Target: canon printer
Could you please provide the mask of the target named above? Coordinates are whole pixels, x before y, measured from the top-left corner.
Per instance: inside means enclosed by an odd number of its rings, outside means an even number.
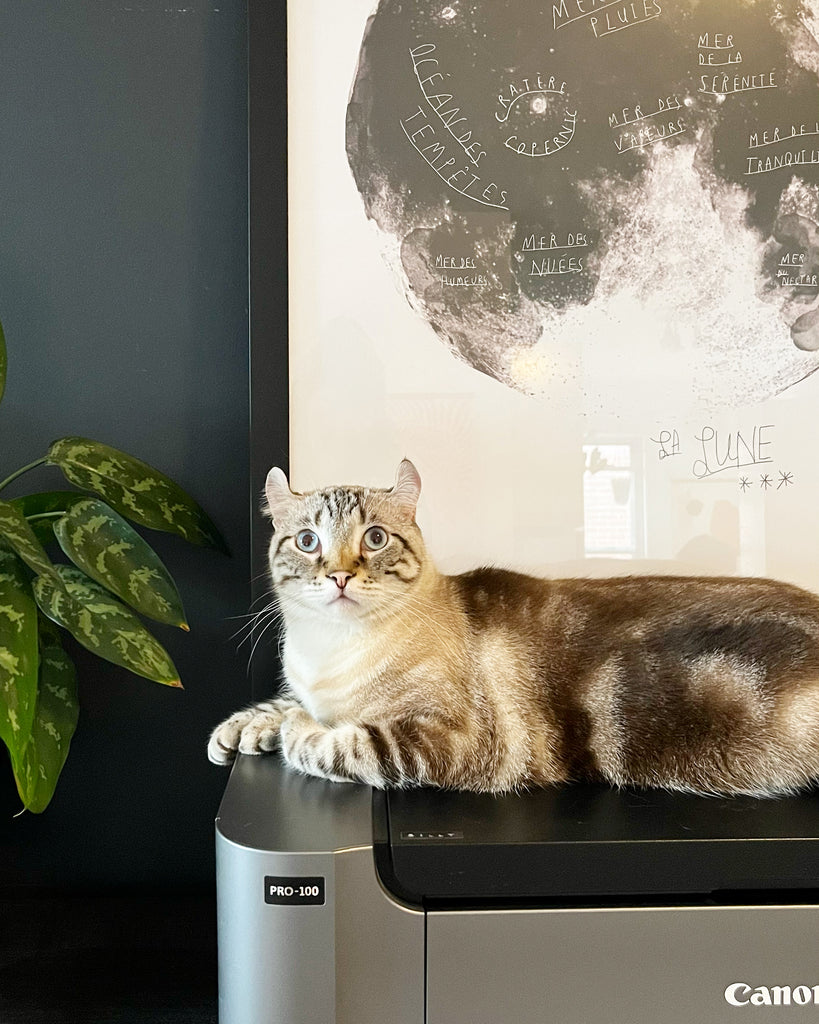
[[[819,1019],[819,794],[771,800],[708,798],[654,791],[616,791],[605,786],[571,785],[500,797],[423,789],[382,792],[300,776],[284,768],[276,756],[238,757],[216,821],[220,1024],[699,1024]]]

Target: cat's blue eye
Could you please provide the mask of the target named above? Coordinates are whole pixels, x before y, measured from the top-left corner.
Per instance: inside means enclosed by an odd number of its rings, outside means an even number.
[[[320,542],[319,538],[315,532],[311,530],[306,529],[299,532],[295,537],[295,543],[297,548],[302,551],[309,554],[317,553],[320,549]]]
[[[389,535],[386,530],[377,526],[372,526],[365,532],[363,540],[364,545],[368,550],[375,551],[382,549],[386,546],[389,540]]]

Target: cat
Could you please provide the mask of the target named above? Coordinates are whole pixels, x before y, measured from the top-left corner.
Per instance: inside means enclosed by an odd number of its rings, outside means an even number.
[[[207,751],[212,762],[227,763],[236,755],[280,751],[286,763],[297,771],[337,781],[356,781],[380,788],[419,785],[497,793],[579,780],[711,794],[774,795],[797,791],[819,776],[819,597],[790,584],[759,578],[639,576],[598,579],[543,579],[497,568],[481,568],[458,575],[440,575],[427,553],[415,516],[421,485],[417,469],[405,459],[390,490],[347,486],[296,494],[279,468],[269,471],[265,495],[274,530],[268,556],[272,583],[283,620],[283,695],[235,713],[213,731]]]

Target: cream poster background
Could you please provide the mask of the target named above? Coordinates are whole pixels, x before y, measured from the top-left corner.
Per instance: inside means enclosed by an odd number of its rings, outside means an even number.
[[[717,49],[713,31],[706,44],[692,8],[690,81],[645,97],[605,95],[606,123],[598,122],[551,70],[550,44],[575,31],[579,46],[606,45],[605,22],[547,14],[539,67],[500,67],[479,96],[473,87],[458,97],[464,144],[431,100],[424,70],[448,75],[447,94],[457,96],[457,47],[470,29],[457,2],[416,5],[422,14],[396,42],[394,115],[401,182],[384,178],[366,201],[351,168],[346,124],[373,2],[300,0],[289,8],[291,470],[296,489],[346,482],[388,485],[402,456],[413,458],[425,482],[419,519],[436,562],[450,572],[486,561],[535,572],[582,575],[651,571],[768,574],[819,590],[819,471],[819,383],[816,350],[794,344],[791,327],[816,304],[817,289],[797,282],[811,266],[815,165],[762,171],[784,196],[788,189],[809,234],[774,245],[747,222],[748,190],[719,182],[706,189],[694,168],[707,132],[709,102],[720,116],[739,98],[727,93],[699,94],[718,75],[742,71],[761,90],[774,82],[779,108],[761,111],[737,130],[747,136],[741,158],[819,151],[819,135],[784,143],[792,122],[781,113],[789,81],[780,67],[752,66],[753,46],[736,46],[744,28],[734,6]],[[457,189],[471,178],[434,167],[422,147],[443,141],[465,157],[474,137],[488,154],[472,167],[495,200],[525,161],[527,181],[542,179],[544,197],[585,142],[609,154],[614,168],[576,222],[551,224],[548,202],[488,209]],[[804,34],[788,42],[819,93],[811,19],[803,17]],[[493,288],[515,292],[515,315],[481,318]],[[660,100],[671,105],[680,138],[661,137],[650,118]],[[542,291],[537,272],[588,285],[588,295]],[[582,271],[569,262],[568,235],[589,245]],[[662,10],[651,25],[627,24],[621,38],[651,32],[662,19]],[[699,64],[708,47],[726,62],[727,72]],[[619,156],[641,161],[630,180],[616,169]],[[604,212],[635,210],[609,225]],[[541,156],[515,150],[523,138]],[[426,198],[410,208],[412,190]],[[548,131],[531,134],[539,117]]]

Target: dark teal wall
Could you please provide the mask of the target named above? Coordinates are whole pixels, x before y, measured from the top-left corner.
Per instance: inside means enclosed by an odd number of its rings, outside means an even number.
[[[69,759],[51,807],[41,816],[10,817],[20,807],[3,752],[0,756],[0,889],[24,886],[201,885],[212,879],[212,823],[227,775],[205,760],[206,736],[214,723],[250,697],[246,652],[231,637],[250,601],[248,438],[247,104],[246,5],[235,0],[169,2],[150,0],[1,0],[0,5],[0,314],[8,342],[9,368],[6,398],[0,406],[0,476],[42,455],[52,439],[69,434],[87,435],[132,452],[175,478],[207,508],[233,549],[231,560],[158,533],[149,536],[178,582],[192,628],[190,635],[157,627],[182,674],[184,692],[143,681],[72,647],[80,672],[81,719]],[[24,480],[25,486],[61,486],[55,470],[39,470]]]

